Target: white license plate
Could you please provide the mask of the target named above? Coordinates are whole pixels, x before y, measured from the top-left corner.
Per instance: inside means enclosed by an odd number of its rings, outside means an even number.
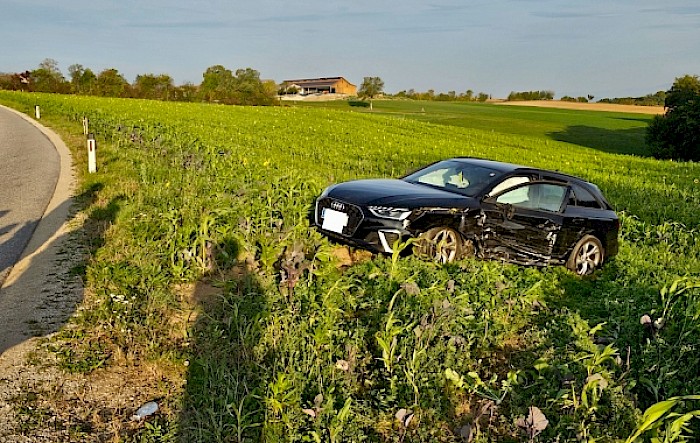
[[[342,233],[343,229],[347,226],[348,222],[348,214],[334,210],[329,208],[325,208],[323,212],[323,218],[322,229],[337,233]]]

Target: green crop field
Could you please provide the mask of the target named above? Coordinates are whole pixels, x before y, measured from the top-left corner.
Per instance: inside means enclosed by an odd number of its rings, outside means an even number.
[[[644,140],[645,129],[653,117],[650,115],[612,112],[582,111],[520,106],[506,106],[482,103],[399,100],[374,100],[374,111],[363,108],[350,108],[348,102],[339,100],[322,102],[297,102],[295,106],[343,110],[384,115],[433,123],[509,134],[543,138],[575,144],[613,153],[643,156],[648,155]]]
[[[80,140],[82,116],[87,116],[99,142],[97,174],[81,176],[80,202],[89,222],[91,255],[83,271],[87,289],[85,305],[57,337],[57,354],[64,369],[89,375],[115,367],[136,367],[147,362],[161,369],[161,412],[146,424],[115,426],[122,441],[265,441],[269,442],[412,441],[624,441],[637,430],[681,441],[672,431],[699,431],[692,415],[674,415],[697,411],[700,380],[700,164],[652,160],[641,155],[646,116],[554,110],[529,110],[470,104],[445,104],[409,115],[406,106],[370,113],[320,107],[238,107],[0,92],[0,101],[29,113],[39,103],[43,119],[69,138]],[[340,257],[339,248],[309,228],[308,216],[317,195],[330,183],[362,177],[396,177],[425,164],[451,156],[477,156],[564,171],[598,184],[622,218],[621,253],[590,278],[578,278],[562,268],[533,268],[469,259],[443,266],[409,257],[355,255],[352,264]],[[542,411],[549,423],[527,421],[532,406]],[[86,166],[84,147],[76,143],[74,154],[80,168]],[[644,327],[639,320],[646,314],[657,326]],[[642,415],[654,403],[658,415]]]

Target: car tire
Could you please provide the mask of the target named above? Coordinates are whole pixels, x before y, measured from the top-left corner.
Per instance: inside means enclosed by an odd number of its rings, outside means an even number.
[[[586,235],[578,241],[574,248],[566,263],[566,267],[573,272],[581,276],[588,275],[592,273],[603,264],[604,258],[604,250],[601,242],[595,237],[591,235]]]
[[[473,244],[470,242],[466,243],[459,232],[449,227],[435,227],[419,235],[414,251],[419,256],[434,260],[439,263],[450,263],[462,257],[466,250],[473,252]]]

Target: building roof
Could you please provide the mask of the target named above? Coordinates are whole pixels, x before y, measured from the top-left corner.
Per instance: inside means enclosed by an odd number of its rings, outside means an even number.
[[[337,83],[341,80],[348,81],[341,77],[324,77],[322,78],[310,79],[306,79],[286,80],[282,83],[289,84],[293,84],[298,86],[310,88],[317,87],[331,86]]]

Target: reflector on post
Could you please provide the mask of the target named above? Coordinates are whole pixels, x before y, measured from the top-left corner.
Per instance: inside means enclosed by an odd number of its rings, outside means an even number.
[[[88,167],[89,173],[96,173],[96,141],[94,137],[94,134],[90,133],[87,138],[88,158]]]

